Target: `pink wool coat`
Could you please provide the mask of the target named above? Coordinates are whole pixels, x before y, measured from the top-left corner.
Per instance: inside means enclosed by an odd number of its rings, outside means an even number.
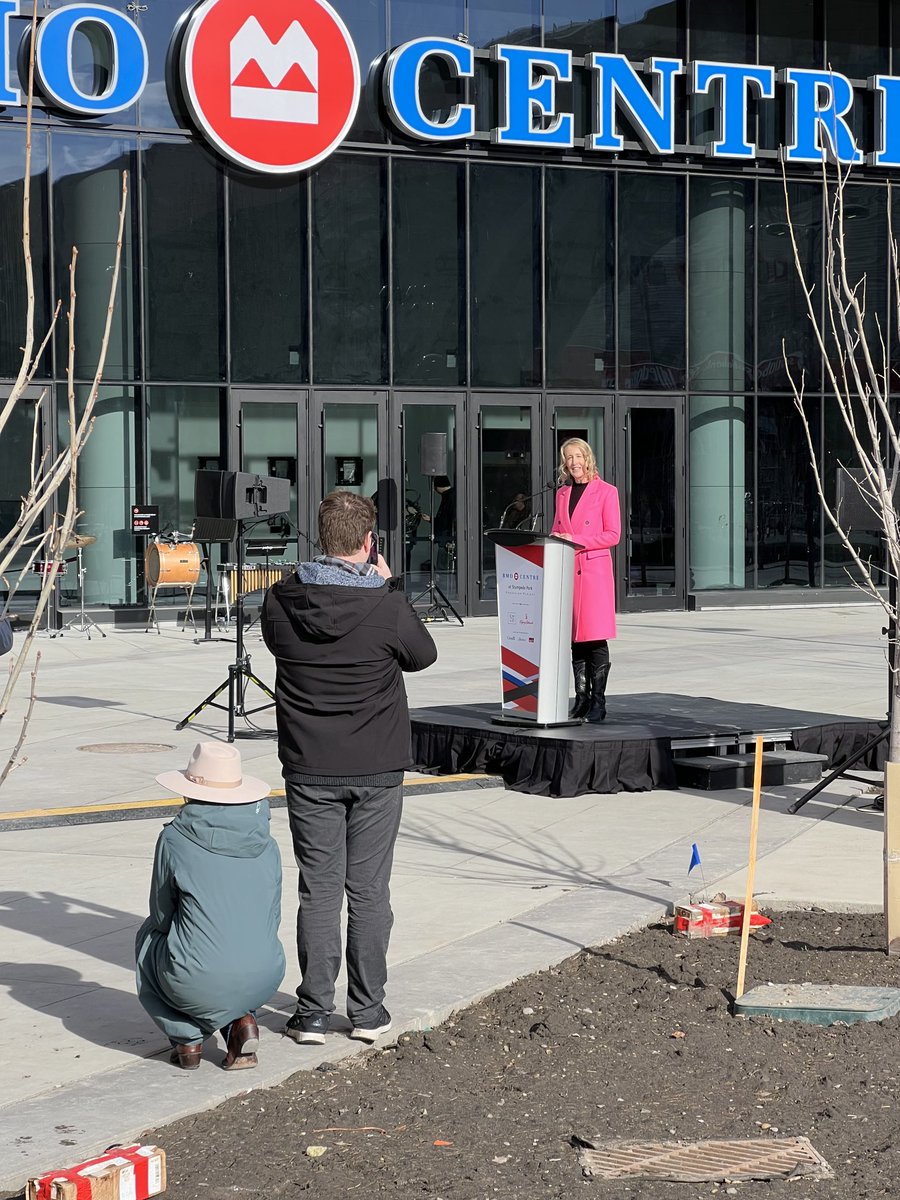
[[[615,487],[596,476],[587,486],[570,519],[569,515],[570,485],[562,486],[557,490],[555,517],[551,533],[565,534],[585,548],[576,553],[573,606],[572,642],[612,639],[616,637],[615,602],[615,588],[610,548],[620,543],[621,521],[618,493]]]

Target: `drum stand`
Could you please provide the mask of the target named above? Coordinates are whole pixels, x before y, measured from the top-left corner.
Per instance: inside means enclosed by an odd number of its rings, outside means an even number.
[[[88,617],[85,611],[84,582],[86,570],[83,564],[83,555],[82,546],[77,546],[77,566],[80,601],[80,607],[78,616],[74,617],[64,624],[59,632],[60,636],[69,629],[87,634],[87,639],[91,641],[91,628],[96,629],[104,639],[107,635],[93,619]]]
[[[237,557],[238,569],[235,599],[236,623],[236,642],[235,661],[228,666],[228,678],[221,683],[184,718],[174,728],[181,731],[206,707],[216,707],[228,713],[228,743],[232,742],[238,737],[276,737],[275,731],[253,728],[235,731],[235,716],[247,719],[254,714],[275,706],[275,693],[254,674],[251,668],[250,657],[244,645],[243,599],[243,524],[239,521],[237,536]],[[247,687],[250,682],[269,698],[267,702],[249,710],[246,706]],[[227,705],[218,702],[218,697],[227,689],[228,694]]]
[[[50,640],[61,637],[63,632],[61,628],[55,628],[55,617],[58,612],[57,598],[60,579],[66,568],[66,562],[64,559],[60,564],[54,583],[47,598],[44,613],[45,625],[35,630],[35,636],[40,638],[45,637]],[[32,570],[40,575],[43,587],[46,570],[50,563],[43,561],[32,566]]]
[[[63,629],[53,629],[52,603],[48,596],[48,601],[45,607],[45,624],[36,630],[35,637],[45,637],[52,640],[63,635]]]
[[[158,584],[151,588],[148,621],[144,632],[149,632],[153,626],[161,637],[161,631],[156,611],[156,601],[159,588],[165,586],[181,587],[187,595],[187,602],[184,620],[180,631],[185,631],[189,621],[195,633],[197,629],[192,606],[195,584],[186,585],[180,584]]]

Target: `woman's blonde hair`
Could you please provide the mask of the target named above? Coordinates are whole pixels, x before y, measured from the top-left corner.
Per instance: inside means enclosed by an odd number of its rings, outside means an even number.
[[[585,459],[585,468],[588,482],[594,479],[599,474],[594,454],[590,445],[584,440],[577,437],[572,437],[563,442],[560,448],[560,463],[558,473],[558,480],[561,485],[570,484],[572,480],[566,467],[565,460],[567,448],[574,447],[582,451]]]

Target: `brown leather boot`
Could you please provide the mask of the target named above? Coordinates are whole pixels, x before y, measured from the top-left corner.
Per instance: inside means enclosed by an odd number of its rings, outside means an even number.
[[[253,1014],[248,1013],[234,1020],[228,1028],[220,1031],[226,1038],[226,1055],[221,1064],[224,1070],[235,1070],[255,1068],[258,1064],[256,1053],[259,1043],[259,1033],[257,1023]]]
[[[170,1057],[170,1062],[184,1070],[195,1070],[199,1068],[202,1054],[203,1042],[195,1042],[197,1043],[177,1044],[173,1047]]]

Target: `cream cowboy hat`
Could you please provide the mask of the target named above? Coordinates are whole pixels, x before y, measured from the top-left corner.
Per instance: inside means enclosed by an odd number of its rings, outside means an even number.
[[[242,804],[256,801],[268,795],[271,787],[261,779],[242,774],[241,754],[235,746],[216,742],[202,742],[196,745],[186,769],[164,772],[155,778],[161,786],[187,798],[222,804]]]

